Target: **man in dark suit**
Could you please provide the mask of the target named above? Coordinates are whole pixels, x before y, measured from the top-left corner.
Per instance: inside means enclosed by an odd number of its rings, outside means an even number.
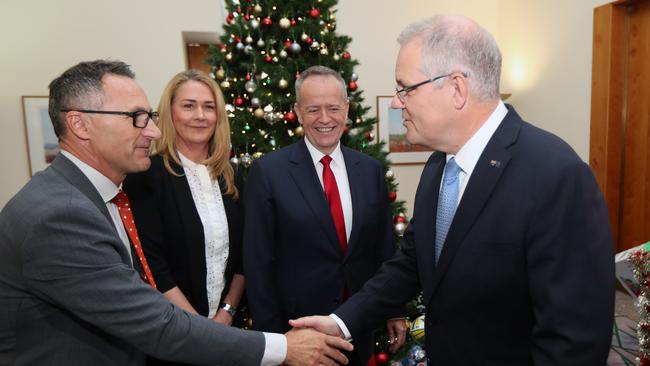
[[[290,322],[295,326],[313,326],[333,334],[353,336],[368,329],[386,314],[387,310],[422,291],[426,307],[425,334],[429,365],[590,365],[605,365],[611,340],[614,306],[613,243],[604,200],[590,169],[561,139],[522,120],[512,107],[504,105],[499,98],[501,55],[493,37],[472,20],[457,16],[436,16],[408,26],[398,38],[401,46],[396,65],[397,90],[392,107],[401,109],[409,142],[427,146],[436,151],[425,165],[416,195],[414,213],[399,251],[360,292],[328,317],[310,317]]]
[[[137,233],[128,230],[133,224],[127,200],[118,190],[126,174],[146,170],[149,166],[149,144],[161,134],[153,121],[157,118],[128,66],[122,62],[98,60],[79,64],[69,69],[50,84],[49,113],[62,150],[49,168],[38,174],[10,200],[0,214],[0,365],[144,365],[144,352],[162,358],[199,364],[252,365],[279,363],[332,363],[332,358],[346,360],[334,347],[351,348],[335,338],[322,338],[318,332],[281,335],[244,331],[220,325],[208,319],[187,313],[171,304],[158,292],[138,243]]]
[[[391,219],[383,170],[378,161],[340,144],[348,113],[348,103],[345,83],[337,72],[323,66],[313,66],[302,73],[296,83],[296,103],[294,108],[305,132],[305,139],[255,161],[248,176],[245,194],[244,268],[247,284],[247,293],[255,330],[283,332],[289,329],[288,320],[295,317],[312,314],[328,314],[358,290],[394,252]],[[404,341],[406,326],[399,306],[395,306],[387,316],[389,332],[396,348]],[[371,355],[372,345],[371,328],[354,337],[358,355],[350,362],[365,363]]]

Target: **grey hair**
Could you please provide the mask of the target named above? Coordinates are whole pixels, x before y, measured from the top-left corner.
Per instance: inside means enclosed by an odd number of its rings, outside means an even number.
[[[458,16],[437,15],[408,25],[401,33],[398,38],[398,43],[402,46],[418,37],[422,42],[422,71],[430,77],[447,74],[454,72],[462,72],[467,74],[471,89],[478,99],[484,101],[498,99],[502,60],[499,48],[493,36],[486,30],[468,18]]]
[[[97,109],[101,107],[103,103],[104,92],[102,82],[102,78],[107,74],[112,74],[127,77],[133,79],[135,75],[128,65],[120,61],[96,60],[94,61],[82,62],[68,69],[61,75],[52,81],[49,85],[49,103],[48,112],[53,125],[56,136],[60,139],[65,133],[66,129],[61,110],[68,109]]]
[[[331,76],[341,83],[342,90],[343,96],[346,101],[348,97],[346,85],[344,80],[340,74],[334,70],[328,67],[320,65],[317,65],[309,67],[300,74],[298,79],[295,83],[295,88],[296,102],[299,102],[300,98],[300,91],[303,81],[312,76]]]

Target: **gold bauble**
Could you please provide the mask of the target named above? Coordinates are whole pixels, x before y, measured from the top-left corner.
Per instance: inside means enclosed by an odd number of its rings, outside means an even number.
[[[229,81],[227,80],[223,80],[225,81],[222,81],[220,85],[222,89],[226,89],[230,88],[231,85]]]
[[[294,132],[296,135],[301,137],[304,136],[304,130],[302,126],[298,126],[294,131]]]
[[[264,112],[262,108],[256,108],[253,113],[256,118],[261,119],[264,117]]]

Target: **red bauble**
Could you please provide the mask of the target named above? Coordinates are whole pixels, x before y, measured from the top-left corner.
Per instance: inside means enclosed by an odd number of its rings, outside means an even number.
[[[286,39],[284,43],[284,45],[285,49],[289,49],[293,43],[290,39]]]
[[[377,365],[381,366],[387,364],[389,360],[389,357],[387,353],[384,352],[380,352],[375,355],[375,360],[376,358]]]
[[[236,43],[241,42],[241,37],[239,36],[235,36],[234,38],[234,42]]]
[[[320,16],[320,11],[318,9],[314,8],[312,8],[309,13],[309,14],[312,18],[316,18]]]
[[[396,216],[395,216],[393,220],[395,224],[396,223],[404,223],[406,222],[406,218],[404,216],[398,215]]]
[[[394,191],[392,191],[388,193],[388,198],[390,202],[394,202],[395,201],[397,197],[397,193]]]
[[[250,13],[249,15],[248,13],[244,15],[244,19],[247,21],[251,20],[250,19]]]
[[[272,61],[272,57],[270,55],[266,55],[264,59],[267,63],[273,62]]]
[[[314,42],[313,41],[312,37],[307,37],[305,41],[306,44],[310,45]]]
[[[234,100],[236,106],[242,106],[244,103],[244,99],[240,97],[235,98],[235,102]]]
[[[355,91],[358,87],[356,82],[355,81],[351,81],[348,83],[348,87],[351,91]]]
[[[293,26],[297,25],[297,21],[295,19],[291,19],[290,24],[291,22],[291,26]]]
[[[251,80],[251,74],[249,73],[247,73],[245,77],[246,82],[247,81]]]
[[[228,13],[226,19],[227,23],[232,24],[232,23],[234,19],[234,15],[232,13]]]
[[[267,26],[267,27],[272,25],[273,22],[272,21],[270,17],[268,16],[266,17],[262,20],[262,25]]]
[[[346,53],[345,51],[342,55],[343,59],[348,60],[349,60],[351,56],[350,57],[350,53],[346,51]]]
[[[373,141],[374,139],[374,134],[372,132],[368,131],[369,132],[364,133],[364,138],[368,141]]]
[[[296,121],[296,116],[294,112],[292,111],[288,111],[284,116],[284,118],[287,122],[292,123]]]

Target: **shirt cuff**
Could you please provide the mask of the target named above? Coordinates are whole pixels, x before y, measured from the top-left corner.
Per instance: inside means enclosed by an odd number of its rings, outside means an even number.
[[[337,324],[342,332],[343,332],[344,336],[347,341],[352,342],[352,336],[348,329],[344,323],[338,316],[333,313],[329,315],[332,319],[334,319]]]
[[[265,347],[263,357],[261,362],[261,366],[268,366],[279,365],[285,360],[287,353],[287,340],[285,334],[272,333],[268,333],[264,332],[265,342]]]

